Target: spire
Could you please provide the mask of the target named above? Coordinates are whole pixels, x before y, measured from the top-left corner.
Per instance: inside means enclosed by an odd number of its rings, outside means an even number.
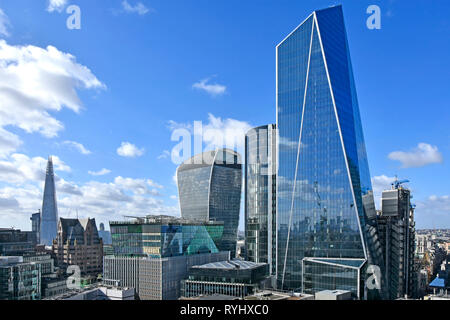
[[[41,244],[50,245],[52,244],[52,240],[56,238],[57,230],[58,211],[57,208],[56,195],[54,173],[53,165],[52,156],[49,156],[46,171],[46,172],[43,201],[41,217]]]

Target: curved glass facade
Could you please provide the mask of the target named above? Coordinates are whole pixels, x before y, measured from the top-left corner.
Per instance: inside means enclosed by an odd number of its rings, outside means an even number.
[[[276,126],[272,124],[251,129],[246,135],[245,146],[245,231],[247,260],[259,263],[269,263],[270,273],[275,274],[276,258],[276,166]]]
[[[232,259],[236,255],[237,234],[239,219],[241,194],[242,180],[242,170],[241,157],[237,152],[226,149],[220,149],[215,151],[209,151],[195,156],[187,160],[177,168],[177,176],[181,214],[183,218],[204,221],[222,221],[224,225],[223,237],[219,246],[219,251],[230,251]]]
[[[308,257],[364,259],[370,263],[382,266],[377,234],[375,209],[358,105],[341,5],[315,12],[277,46],[277,97],[278,161],[277,191],[278,235],[277,279],[279,287],[285,289],[300,289],[302,285],[302,260]],[[337,284],[329,283],[331,289]]]

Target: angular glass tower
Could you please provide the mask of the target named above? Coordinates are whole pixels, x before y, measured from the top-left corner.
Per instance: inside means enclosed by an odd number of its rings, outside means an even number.
[[[277,46],[277,114],[278,142],[277,207],[277,286],[281,289],[296,290],[311,293],[326,289],[343,289],[352,291],[355,297],[362,298],[366,291],[363,284],[367,268],[371,265],[382,268],[382,253],[377,236],[376,215],[369,171],[343,15],[341,5],[314,12],[298,27]]]
[[[251,129],[246,135],[245,140],[245,235],[247,260],[258,263],[269,263],[270,274],[275,274],[276,258],[276,125],[270,124]]]
[[[183,162],[177,169],[177,181],[178,185],[181,214],[182,218],[203,221],[222,221],[224,225],[223,237],[218,247],[220,251],[231,251],[231,258],[235,258],[236,250],[241,197],[242,177],[242,167],[240,155],[234,151],[226,149],[217,149],[219,150],[205,152],[197,155]]]
[[[56,197],[55,184],[53,165],[52,159],[53,158],[49,157],[47,165],[45,183],[43,201],[40,224],[40,243],[48,246],[52,245],[52,241],[56,238],[57,234],[57,228],[58,214]]]

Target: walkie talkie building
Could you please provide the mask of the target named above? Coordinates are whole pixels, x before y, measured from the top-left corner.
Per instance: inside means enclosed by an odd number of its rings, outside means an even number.
[[[364,294],[373,295],[380,293],[380,279],[368,286],[363,285],[366,278],[382,274],[382,254],[378,241],[374,201],[347,38],[341,5],[314,12],[277,46],[277,125],[278,131],[277,218],[277,285],[280,289],[301,291],[309,294],[328,289],[341,289],[351,291],[355,298],[362,298]]]
[[[241,156],[237,152],[227,149],[217,149],[219,150],[205,152],[194,156],[182,163],[177,169],[177,181],[178,185],[181,216],[186,219],[193,219],[203,221],[222,221],[224,225],[223,237],[218,247],[220,251],[231,251],[231,259],[236,256],[237,237],[240,209],[242,181],[242,169]]]

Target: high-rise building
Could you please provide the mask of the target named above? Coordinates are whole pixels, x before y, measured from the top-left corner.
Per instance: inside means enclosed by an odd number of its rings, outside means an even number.
[[[411,197],[410,190],[400,185],[395,183],[392,190],[387,190],[382,192],[382,209],[378,217],[379,235],[384,254],[386,283],[389,289],[389,294],[388,298],[393,300],[407,296],[410,297],[416,297],[418,289],[418,274],[414,267],[415,243],[415,232],[414,209],[410,201]]]
[[[337,6],[314,12],[282,41],[276,48],[277,60],[277,115],[278,143],[277,204],[277,288],[313,293],[324,290],[350,290],[355,298],[379,296],[382,285],[380,280],[383,269],[382,253],[377,234],[376,214],[359,110],[342,8]],[[379,280],[368,286],[364,286],[365,278]]]
[[[149,216],[128,221],[110,222],[110,226],[114,255],[104,257],[103,282],[109,286],[135,288],[137,294],[141,300],[171,300],[178,299],[180,295],[180,282],[187,276],[187,272],[191,266],[220,261],[229,259],[229,251],[219,252],[217,245],[220,243],[223,232],[223,222],[205,222],[193,221],[166,216]]]
[[[242,170],[241,157],[237,152],[226,149],[217,149],[219,150],[205,152],[197,155],[183,162],[177,169],[177,181],[178,185],[181,216],[187,219],[196,219],[202,221],[224,221],[224,229],[222,241],[219,245],[219,251],[231,251],[231,258],[236,256],[237,235],[239,220],[241,195],[242,177]]]
[[[103,265],[103,244],[102,240],[99,236],[95,221],[95,219],[68,219],[60,218],[58,225],[58,233],[56,238],[53,242],[53,253],[55,254],[58,267],[65,269],[69,266],[74,265],[80,268],[81,275],[94,277],[102,273]]]
[[[247,260],[257,263],[268,263],[271,274],[275,275],[276,269],[276,126],[273,124],[252,128],[246,135],[245,140],[245,230],[246,252]]]
[[[31,218],[30,218],[32,225],[32,232],[34,233],[35,237],[36,244],[40,244],[40,223],[41,215],[40,210],[39,212],[32,214]]]
[[[44,192],[42,209],[40,221],[40,243],[51,247],[53,241],[56,237],[57,233],[57,229],[58,213],[56,195],[55,182],[53,166],[53,162],[51,157],[49,157],[47,165]]]

